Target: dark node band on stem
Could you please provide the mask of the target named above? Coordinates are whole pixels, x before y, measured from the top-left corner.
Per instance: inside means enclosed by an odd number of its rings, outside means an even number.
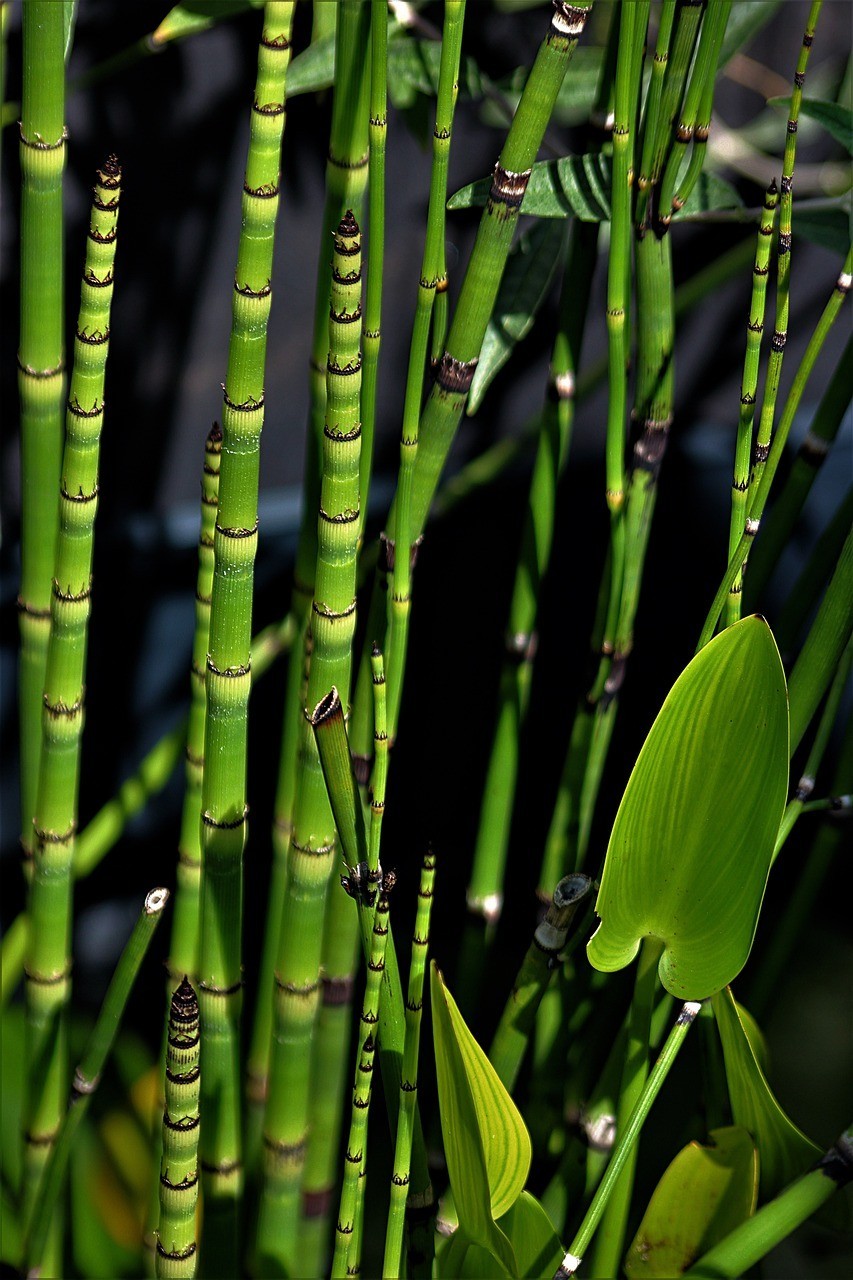
[[[26,136],[23,129],[23,123],[18,120],[20,141],[23,146],[30,149],[43,152],[58,150],[65,146],[68,138],[68,132],[67,127],[63,127],[62,132],[58,140],[54,142],[46,142],[37,135],[32,140]]]
[[[166,1260],[176,1262],[184,1261],[190,1258],[195,1254],[197,1247],[196,1242],[191,1242],[185,1249],[174,1251],[167,1251],[163,1246],[159,1238],[156,1239],[156,1251],[158,1255]]]
[[[518,172],[507,170],[499,162],[494,167],[493,176],[488,198],[488,206],[503,205],[510,210],[520,209],[531,174],[531,169]]]
[[[243,979],[241,978],[234,983],[224,987],[218,986],[211,982],[200,980],[198,984],[199,991],[210,996],[227,998],[236,994],[241,990],[244,984]]]
[[[290,848],[295,851],[309,857],[320,857],[328,855],[334,852],[335,846],[334,840],[316,847],[306,843],[301,843],[292,837],[290,844]]]
[[[18,354],[16,361],[18,370],[27,377],[38,380],[46,380],[57,377],[63,374],[65,370],[65,363],[63,359],[55,366],[41,370],[24,363]]]
[[[509,634],[505,637],[505,653],[508,661],[516,665],[532,662],[535,657],[538,647],[538,635],[536,631],[528,633],[520,632]]]
[[[336,363],[330,355],[326,367],[327,373],[334,376],[345,377],[349,377],[359,373],[362,367],[362,357],[360,351],[356,356],[345,365],[341,366]],[[333,434],[330,438],[336,438]]]
[[[337,427],[326,425],[324,427],[324,436],[331,441],[335,443],[341,443],[352,442],[356,440],[361,436],[362,430],[362,425],[359,421],[352,429],[347,432],[343,432]],[[294,585],[296,584],[296,580],[294,580]]]
[[[69,399],[66,406],[68,411],[74,416],[86,419],[92,419],[101,415],[104,409],[105,401],[102,399],[99,404],[97,399],[90,410],[83,409],[75,395],[74,399]]]
[[[48,987],[58,985],[64,982],[70,977],[72,969],[71,963],[59,971],[48,975],[41,975],[35,973],[25,965],[24,968],[24,974],[25,980],[35,985]]]
[[[327,1008],[348,1006],[351,1002],[354,988],[354,977],[350,975],[331,977],[324,975],[322,979],[322,988],[321,1001],[323,1006]]]
[[[549,34],[553,33],[561,37],[578,38],[582,33],[591,5],[581,6],[571,5],[562,0],[553,0],[554,7]]]
[[[216,830],[235,830],[240,828],[246,823],[248,815],[248,805],[245,805],[242,815],[230,820],[217,819],[207,811],[202,812],[202,821],[206,827]]]
[[[327,1187],[317,1190],[306,1190],[302,1192],[302,1212],[305,1218],[325,1218],[331,1205],[334,1187]]]
[[[265,396],[263,391],[258,399],[251,395],[245,402],[236,402],[231,399],[228,394],[224,383],[221,384],[224,402],[228,408],[235,412],[246,413],[253,413],[263,409],[265,401]]]
[[[445,351],[438,362],[433,374],[434,380],[441,390],[449,394],[459,394],[466,395],[470,389],[478,361],[474,359],[466,362],[456,359],[449,352]]]
[[[110,333],[109,326],[102,330],[95,330],[90,333],[85,330],[75,330],[75,338],[82,343],[86,345],[93,346],[103,345],[109,341]]]
[[[191,1190],[197,1186],[198,1182],[198,1175],[196,1171],[192,1173],[188,1173],[182,1181],[178,1183],[171,1182],[165,1173],[160,1173],[160,1182],[163,1187],[172,1192],[183,1192]]]
[[[318,702],[310,716],[310,721],[313,727],[317,728],[333,718],[338,719],[342,717],[342,703],[337,689],[334,685],[325,696]]]
[[[254,112],[265,117],[275,117],[285,113],[287,108],[285,103],[281,103],[273,102],[260,104],[255,100],[252,108]]]

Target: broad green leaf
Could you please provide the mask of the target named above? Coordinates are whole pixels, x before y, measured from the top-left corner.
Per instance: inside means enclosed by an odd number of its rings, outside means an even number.
[[[437,94],[441,54],[441,42],[405,37],[389,43],[388,62],[388,78],[389,92],[399,93],[401,82],[420,93],[433,97]],[[460,64],[458,81],[460,93],[476,99],[483,96],[483,78],[473,58],[463,57]]]
[[[723,988],[744,967],[752,942],[786,796],[788,773],[788,716],[784,673],[771,631],[763,619],[753,615],[727,629],[702,649],[676,681],[650,731],[629,780],[612,831],[595,911],[602,920],[586,949],[592,966],[605,971],[622,969],[633,959],[645,937],[657,938],[664,947],[658,970],[664,987],[679,999],[704,999]]]
[[[316,92],[329,87],[334,83],[335,69],[335,35],[331,34],[318,40],[293,58],[288,69],[286,84],[286,94],[288,98],[311,92]]]
[[[517,343],[526,337],[549,290],[557,265],[561,258],[567,231],[566,223],[549,220],[535,223],[518,238],[508,260],[493,313],[485,334],[468,401],[467,414],[471,415],[476,412],[491,382],[510,357]]]
[[[542,1205],[528,1191],[523,1191],[512,1206],[499,1220],[499,1225],[511,1242],[516,1260],[516,1275],[522,1278],[550,1280],[563,1260],[565,1251]]]
[[[773,1198],[788,1184],[810,1168],[824,1154],[788,1117],[775,1098],[756,1058],[741,1011],[730,989],[726,988],[714,995],[712,1003],[722,1043],[728,1089],[735,1123],[749,1131],[756,1143],[759,1155],[759,1181],[761,1202],[765,1202]],[[828,1203],[821,1212],[821,1218],[843,1227],[846,1216],[844,1205],[839,1198]]]
[[[153,43],[160,45],[192,35],[205,30],[230,17],[261,6],[264,0],[183,0],[170,10],[153,33],[152,38]]]
[[[783,0],[739,0],[732,9],[726,28],[719,63],[721,69],[754,38],[773,17],[780,6]]]
[[[494,1220],[506,1212],[522,1192],[532,1157],[530,1139],[520,1114],[481,1047],[472,1036],[433,962],[431,966],[431,999],[434,1043],[442,1130],[449,1176],[460,1225],[472,1242],[490,1250],[512,1274],[515,1266],[512,1247]]]
[[[795,204],[793,227],[795,235],[828,249],[843,258],[850,244],[851,217],[853,217],[853,204],[848,196],[835,202],[832,206],[812,209]]]
[[[800,106],[800,114],[814,119],[838,142],[845,148],[848,154],[853,154],[853,111],[847,106],[840,103],[803,97]],[[789,111],[791,100],[789,96],[768,98],[768,105],[782,107]]]
[[[512,1275],[488,1249],[471,1241],[462,1228],[458,1228],[446,1247],[437,1256],[437,1273],[440,1280],[495,1280]]]
[[[624,1271],[630,1280],[646,1277],[663,1280],[681,1275],[695,1260],[755,1212],[758,1187],[758,1156],[753,1140],[744,1128],[733,1126],[710,1131],[711,1146],[692,1142],[681,1150],[665,1171],[654,1192],[624,1262]]]
[[[522,214],[550,218],[563,218],[572,215],[583,221],[606,221],[610,220],[611,159],[599,153],[581,155],[534,163],[521,208]],[[679,220],[688,220],[713,210],[740,207],[743,202],[730,185],[714,175],[703,173],[684,207],[675,217]],[[451,210],[486,205],[492,178],[484,178],[459,190],[449,199],[447,207]]]

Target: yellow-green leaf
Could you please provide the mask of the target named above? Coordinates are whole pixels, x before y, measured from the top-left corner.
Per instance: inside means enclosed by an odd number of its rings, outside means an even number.
[[[709,1146],[693,1142],[681,1150],[665,1171],[654,1192],[625,1259],[624,1270],[629,1279],[677,1277],[681,1275],[695,1260],[755,1212],[758,1186],[758,1155],[752,1137],[743,1127],[731,1126],[711,1131]]]
[[[676,681],[651,729],[630,778],[613,827],[596,907],[601,923],[587,946],[591,964],[604,972],[621,969],[633,959],[645,937],[657,938],[664,946],[658,972],[665,988],[680,999],[704,999],[721,989],[739,973],[749,955],[786,795],[788,775],[788,711],[784,672],[773,637],[765,621],[754,615],[730,627],[702,649]]]

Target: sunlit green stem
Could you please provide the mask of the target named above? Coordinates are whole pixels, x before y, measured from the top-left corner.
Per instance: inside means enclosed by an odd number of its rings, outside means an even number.
[[[160,1207],[156,1249],[156,1273],[159,1280],[191,1280],[197,1271],[196,1215],[199,1176],[198,1163],[200,1072],[199,1006],[196,993],[185,975],[172,994],[168,1022],[159,1200]]]
[[[645,225],[650,196],[651,177],[660,116],[664,80],[666,75],[676,10],[676,0],[663,0],[660,11],[656,43],[644,116],[642,135],[642,147],[637,186],[636,218],[638,225]]]
[[[30,1275],[42,1274],[40,1268],[50,1237],[49,1225],[54,1214],[75,1136],[97,1088],[120,1026],[129,997],[169,896],[168,889],[158,888],[147,893],[142,912],[120,957],[83,1056],[74,1074],[68,1107],[64,1115],[39,1188],[33,1215],[29,1223],[24,1251]]]
[[[285,118],[285,87],[294,3],[272,0],[265,6],[243,191],[242,222],[232,294],[232,321],[223,405],[219,500],[214,539],[215,565],[211,599],[209,650],[206,661],[207,716],[205,721],[201,832],[203,857],[199,974],[199,997],[204,1053],[200,1161],[204,1181],[205,1225],[202,1266],[209,1275],[233,1276],[239,1273],[239,1209],[243,1187],[240,1068],[240,1030],[242,999],[242,859],[246,836],[247,711],[251,679],[251,632],[254,564],[258,535],[258,480],[260,437],[263,423],[267,325],[270,312],[274,230],[278,208],[282,141]]]

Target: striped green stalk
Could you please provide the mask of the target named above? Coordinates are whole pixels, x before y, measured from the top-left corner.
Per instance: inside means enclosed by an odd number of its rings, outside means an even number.
[[[334,6],[325,2],[319,6],[336,14],[335,75],[330,140],[326,171],[326,194],[319,256],[309,383],[310,408],[305,466],[303,512],[297,547],[291,605],[297,633],[287,674],[272,838],[273,863],[255,1016],[248,1061],[248,1091],[252,1130],[262,1125],[259,1113],[266,1097],[273,1027],[274,975],[284,901],[287,859],[291,836],[307,693],[307,673],[310,660],[310,622],[317,561],[317,511],[320,501],[327,362],[329,347],[329,302],[331,282],[331,255],[328,248],[335,230],[347,209],[353,210],[357,221],[361,214],[368,173],[368,107],[369,77],[366,73],[370,7],[353,0],[342,0]]]
[[[66,439],[59,486],[59,518],[42,714],[42,745],[34,823],[34,856],[28,908],[29,922],[26,979],[29,1096],[26,1111],[26,1184],[30,1203],[51,1150],[62,1112],[67,1069],[63,1011],[70,997],[72,886],[83,718],[87,634],[90,609],[94,522],[98,503],[98,471],[121,174],[114,156],[97,173],[89,229],[66,418]]]
[[[849,1185],[853,1177],[853,1125],[851,1125],[813,1168],[791,1183],[771,1201],[764,1205],[697,1260],[683,1273],[685,1277],[701,1277],[723,1280],[747,1275],[764,1257],[811,1217],[837,1192]]]
[[[853,283],[853,249],[850,249],[831,296],[810,339],[788,394],[787,400],[754,496],[750,495],[750,504],[743,534],[730,559],[711,606],[697,645],[697,652],[712,638],[731,586],[748,557],[750,546],[759,529],[769,493],[780,461],[783,455],[791,427],[813,367]]]
[[[211,597],[214,573],[214,540],[217,515],[222,437],[221,428],[215,423],[206,439],[202,486],[202,501],[195,603],[195,626],[191,667],[190,704],[185,751],[185,787],[180,836],[170,955],[167,965],[170,995],[184,975],[196,976],[198,972],[199,914],[202,851],[201,846],[202,780],[206,708],[205,671],[209,640]]]
[[[586,1249],[600,1227],[598,1241],[609,1238],[608,1211],[623,1174],[629,1167],[635,1155],[637,1139],[654,1102],[701,1007],[698,1002],[687,1002],[683,1006],[646,1082],[624,1124],[619,1130],[619,1138],[601,1183],[565,1258],[555,1274],[554,1280],[574,1275],[583,1260]],[[613,1270],[603,1270],[595,1264],[604,1250],[595,1248],[591,1262],[592,1274],[599,1278],[614,1275],[622,1254],[621,1248],[606,1250],[613,1256]]]
[[[388,929],[388,901],[383,891],[379,898],[374,917],[372,942],[360,1023],[359,1050],[352,1095],[352,1113],[345,1159],[344,1174],[335,1238],[335,1245],[331,1274],[335,1278],[358,1273],[362,1242],[356,1231],[357,1183],[366,1177],[366,1153],[368,1130],[368,1115],[372,1093],[372,1083],[379,1017],[380,994]]]
[[[774,178],[767,190],[758,234],[753,274],[752,293],[747,327],[746,350],[741,387],[740,408],[732,485],[732,504],[729,541],[729,557],[733,552],[744,530],[748,497],[754,414],[757,390],[768,275],[777,203],[777,186]],[[737,622],[741,612],[743,577],[740,573],[732,585],[727,604],[727,626]]]
[[[36,809],[42,734],[42,703],[51,619],[51,589],[58,522],[57,492],[63,448],[64,353],[62,180],[66,154],[64,118],[64,7],[53,0],[29,0],[22,10],[23,44],[23,89],[20,126],[21,202],[21,273],[18,381],[21,412],[21,578],[19,601],[20,650],[19,669],[21,810],[22,845],[25,857],[32,857],[34,841],[31,822]]]
[[[688,146],[694,139],[701,108],[707,103],[706,113],[709,119],[718,61],[733,0],[718,0],[709,6],[700,31],[695,60],[684,100],[674,125],[672,145],[661,180],[658,202],[659,219],[663,225],[668,225],[673,213],[685,202],[682,195],[680,205],[675,202],[676,184]],[[699,150],[699,163],[703,162],[707,136],[705,131]],[[700,128],[705,129],[704,119]]]
[[[435,857],[428,852],[422,863],[414,934],[413,938],[406,1005],[406,1028],[402,1075],[399,1098],[399,1110],[382,1274],[388,1280],[395,1280],[406,1272],[403,1253],[406,1204],[409,1190],[414,1125],[417,1100],[418,1064],[424,978],[428,953],[431,909],[435,874]]]
[[[707,145],[711,128],[716,76],[713,72],[705,80],[699,96],[699,100],[692,137],[692,146],[689,160],[686,170],[678,182],[672,198],[672,209],[675,213],[683,207],[693,190],[704,167],[707,151]],[[732,6],[728,5],[724,20],[720,19],[723,30],[720,37],[722,43]],[[717,19],[718,15],[715,6],[711,6],[711,20]],[[719,51],[718,49],[715,66],[719,65]]]
[[[184,976],[171,997],[168,1029],[165,1080],[165,1103],[162,1126],[162,1156],[160,1170],[160,1209],[156,1251],[156,1273],[159,1280],[193,1280],[197,1265],[196,1209],[198,1194],[198,1161],[200,1076],[199,1061],[199,1006],[197,996],[188,978]]]
[[[411,342],[403,411],[399,473],[396,497],[396,542],[388,543],[391,589],[388,594],[388,687],[387,700],[388,732],[392,744],[396,735],[406,658],[410,604],[412,547],[411,509],[419,442],[419,421],[429,345],[432,312],[443,261],[448,170],[466,0],[446,0],[433,143],[427,225]]]
[[[645,225],[649,199],[651,194],[651,176],[661,110],[664,80],[666,75],[676,11],[676,0],[663,0],[660,11],[657,36],[646,103],[642,132],[642,145],[637,188],[636,216],[638,225]]]
[[[129,997],[169,896],[166,888],[157,888],[147,893],[141,913],[116,967],[83,1056],[74,1073],[69,1100],[36,1197],[28,1227],[24,1253],[29,1275],[45,1275],[42,1265],[51,1237],[50,1224],[56,1209],[74,1139],[99,1083],[119,1029]]]
[[[503,877],[510,834],[520,750],[520,734],[526,717],[537,641],[536,628],[541,584],[549,568],[556,510],[557,486],[568,457],[574,414],[575,383],[590,292],[597,258],[598,225],[574,222],[560,293],[558,327],[551,358],[547,395],[542,416],[506,630],[505,655],[500,679],[496,725],[484,790],[467,903],[469,911],[481,915],[489,926],[496,922],[501,909]]]
[[[378,645],[373,643],[371,655],[371,665],[374,696],[373,714],[374,734],[374,753],[370,784],[370,822],[368,834],[368,867],[374,872],[380,865],[381,836],[384,817],[389,748],[389,739],[387,729],[387,691],[383,655]]]
[[[239,1272],[238,1217],[243,1183],[239,1076],[241,996],[242,858],[246,835],[246,777],[247,709],[251,678],[251,625],[255,551],[257,546],[259,445],[264,413],[264,383],[267,325],[270,308],[274,229],[279,200],[280,156],[285,117],[286,77],[294,3],[273,0],[265,6],[242,202],[242,223],[233,288],[232,321],[223,404],[219,499],[214,541],[215,566],[211,597],[209,648],[206,664],[207,715],[205,720],[201,834],[203,860],[199,973],[200,1014],[205,1053],[201,1106],[205,1116],[200,1146],[205,1198],[204,1268],[212,1275],[234,1276]]]
[[[853,338],[848,338],[844,351],[822,396],[809,429],[798,450],[782,490],[773,505],[762,535],[750,558],[749,591],[751,598],[760,599],[769,578],[792,534],[807,497],[837,435],[853,395]]]
[[[334,35],[336,19],[336,5],[328,0],[313,0],[312,9],[311,43],[313,44],[322,39]]]
[[[15,991],[23,974],[24,962],[28,946],[28,920],[26,912],[21,911],[4,931],[0,945],[0,1010],[5,1009]]]
[[[790,269],[792,238],[793,177],[796,154],[798,119],[804,81],[815,30],[824,0],[813,0],[810,10],[795,74],[782,166],[780,190],[779,236],[777,268],[775,329],[771,340],[761,413],[753,453],[749,484],[748,506],[752,507],[769,451],[775,416],[776,403],[787,336],[790,305]]]
[[[259,1265],[292,1268],[295,1264],[296,1222],[307,1141],[310,1087],[310,1050],[319,998],[323,923],[326,893],[334,863],[335,827],[310,724],[304,716],[301,766],[288,861],[288,874],[275,975],[274,1033],[264,1131],[265,1167],[258,1235]],[[361,265],[361,234],[355,218],[349,211],[339,224],[334,239],[322,487],[319,502],[317,567],[311,626],[313,646],[307,688],[307,709],[315,706],[331,687],[349,691],[356,606],[356,563],[359,526]]]

